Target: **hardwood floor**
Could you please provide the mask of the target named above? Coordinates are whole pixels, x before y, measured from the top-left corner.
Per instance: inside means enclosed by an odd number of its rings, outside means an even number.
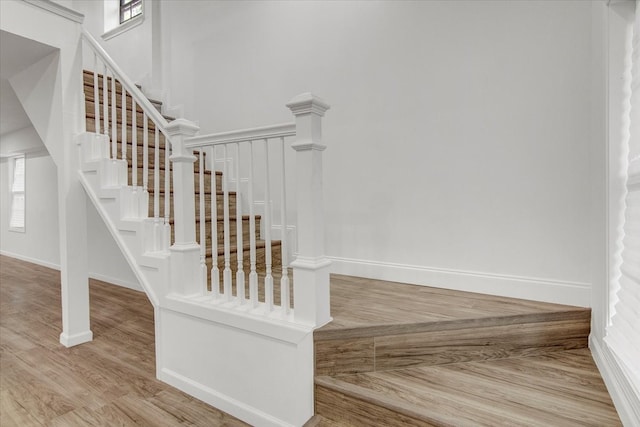
[[[621,424],[611,400],[594,364],[588,349],[555,352],[549,355],[452,364],[444,366],[429,366],[380,372],[372,372],[334,377],[320,377],[316,379],[316,410],[325,417],[351,425],[362,426],[374,425],[382,419],[390,426],[503,426],[574,426],[613,427]]]
[[[95,341],[68,349],[57,342],[61,331],[60,278],[59,272],[43,267],[2,256],[0,260],[0,423],[1,427],[20,426],[159,426],[245,426],[246,424],[155,379],[153,308],[144,294],[93,280],[90,281],[91,323]]]
[[[620,422],[586,345],[590,310],[586,309],[339,276],[332,276],[332,323],[316,331],[316,415],[307,426],[497,426],[620,426]],[[58,341],[61,325],[59,272],[10,258],[0,256],[0,426],[184,426],[238,426],[247,425],[155,379],[153,309],[144,294],[93,280],[90,284],[94,341],[67,350]]]
[[[356,426],[527,426],[620,426],[620,421],[587,346],[590,327],[590,309],[469,293],[344,276],[331,276],[331,307],[335,321],[314,332],[316,355],[316,416],[313,421],[315,426],[351,425]]]

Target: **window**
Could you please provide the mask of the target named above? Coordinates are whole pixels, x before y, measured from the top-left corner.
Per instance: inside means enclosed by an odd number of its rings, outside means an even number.
[[[120,0],[120,22],[121,24],[139,15],[141,15],[143,10],[142,5],[142,0]]]
[[[9,170],[11,187],[10,191],[11,197],[11,209],[9,229],[13,231],[25,231],[25,155],[22,155],[11,158],[11,162]]]

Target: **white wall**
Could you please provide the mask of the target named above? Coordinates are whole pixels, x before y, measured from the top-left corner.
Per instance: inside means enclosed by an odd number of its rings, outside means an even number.
[[[121,68],[134,82],[148,86],[151,78],[151,56],[152,30],[151,25],[153,12],[149,2],[145,5],[143,22],[121,34],[104,41],[102,36],[105,32],[104,16],[105,12],[104,2],[92,0],[73,0],[73,8],[85,16],[84,26],[107,51]],[[91,62],[85,64],[92,66]]]
[[[0,162],[0,195],[1,199],[0,220],[0,250],[4,254],[15,256],[59,269],[60,262],[59,249],[58,220],[57,169],[51,157],[47,152],[32,126],[3,136],[0,141],[4,153],[4,148],[10,147],[12,152],[19,151],[22,146],[32,152],[26,154],[26,175],[25,179],[26,189],[26,203],[25,232],[9,231],[9,224],[11,208],[11,203],[9,167],[10,158],[2,158]]]
[[[171,36],[170,92],[174,101],[185,106],[185,117],[199,121],[204,133],[292,120],[283,104],[300,92],[313,91],[333,105],[325,120],[326,163],[327,253],[335,259],[333,271],[584,305],[589,305],[590,267],[590,157],[588,147],[590,114],[591,4],[587,2],[180,2],[161,2],[163,16],[171,16],[170,27],[162,30]]]
[[[11,206],[8,167],[9,158],[2,157],[0,164],[0,251],[5,254],[55,268],[60,268],[60,244],[59,240],[57,167],[32,126],[0,137],[0,152],[4,155],[23,151],[27,151],[26,162],[26,227],[24,233],[9,231],[9,223]],[[135,289],[142,290],[137,280],[92,204],[87,202],[87,221],[89,245],[89,273],[91,277]]]

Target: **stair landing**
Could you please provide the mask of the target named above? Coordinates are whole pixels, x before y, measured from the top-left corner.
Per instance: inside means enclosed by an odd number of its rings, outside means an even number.
[[[316,415],[309,425],[329,426],[338,425],[418,425],[422,426],[571,425],[615,426],[621,423],[587,347],[590,328],[590,309],[344,276],[333,275],[331,281],[331,308],[334,321],[315,332],[316,368]]]

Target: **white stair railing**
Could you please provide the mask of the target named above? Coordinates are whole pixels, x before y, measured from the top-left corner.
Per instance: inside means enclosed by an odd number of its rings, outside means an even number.
[[[187,138],[184,145],[187,149],[207,153],[211,169],[215,168],[217,158],[222,162],[221,189],[215,184],[217,171],[211,170],[210,185],[207,190],[204,163],[200,167],[197,193],[200,198],[198,213],[201,273],[201,293],[208,296],[213,304],[223,303],[225,306],[308,325],[319,326],[329,321],[329,263],[324,254],[324,243],[322,193],[322,161],[321,118],[330,106],[311,94],[304,94],[295,98],[287,105],[295,115],[297,122]],[[296,183],[298,252],[296,262],[289,263],[289,244],[287,234],[287,174],[286,153],[291,147],[295,149],[297,170],[294,174]],[[279,210],[280,241],[272,239],[273,209]],[[210,204],[205,203],[203,195],[208,191],[212,194]],[[255,210],[258,205],[263,206],[262,216],[257,216]],[[289,274],[289,267],[293,267],[293,291]],[[246,194],[242,194],[242,181],[246,182]],[[286,141],[295,137],[295,141],[290,146]],[[235,183],[235,192],[231,191],[231,182]],[[206,230],[210,230],[211,238],[207,238]],[[230,227],[233,218],[236,227]],[[246,210],[242,202],[246,199]]]
[[[109,161],[102,165],[105,186],[112,187],[130,186],[128,202],[123,208],[123,216],[131,218],[153,218],[152,229],[154,238],[149,240],[148,250],[152,251],[168,249],[170,241],[170,199],[169,194],[171,174],[171,166],[169,162],[171,147],[168,131],[168,122],[87,31],[83,29],[82,38],[93,57],[93,70],[89,72],[85,71],[85,79],[89,78],[93,83],[93,100],[85,98],[85,106],[89,107],[93,101],[93,108],[87,110],[89,116],[93,113],[94,129],[95,133],[103,134],[110,139]],[[142,127],[142,144],[138,139],[138,125],[141,121]],[[154,131],[152,138],[149,138],[149,130]],[[137,161],[142,156],[142,167]]]
[[[90,34],[84,31],[83,39],[93,56],[93,70],[84,76],[93,81],[93,101],[86,99],[89,115],[93,114],[95,132],[110,140],[110,146],[97,150],[105,154],[100,167],[103,187],[119,188],[122,193],[122,218],[147,220],[149,231],[145,243],[145,251],[171,252],[169,293],[186,297],[208,297],[212,303],[264,316],[315,327],[329,322],[329,263],[324,254],[324,228],[322,186],[322,160],[321,119],[329,106],[310,93],[300,95],[287,104],[297,120],[293,123],[194,137],[200,129],[193,123],[180,118],[169,123],[115,63]],[[292,243],[287,238],[287,174],[295,181],[297,251],[295,262],[290,260]],[[290,147],[295,150],[296,171],[287,170],[286,160]],[[216,158],[221,156],[223,165],[221,174],[215,172]],[[280,239],[274,239],[272,229],[279,219]],[[261,216],[255,212],[262,205]]]

